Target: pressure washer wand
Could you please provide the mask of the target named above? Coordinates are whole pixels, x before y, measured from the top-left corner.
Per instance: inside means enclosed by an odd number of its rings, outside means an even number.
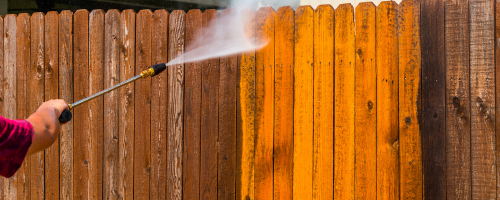
[[[91,96],[78,101],[67,105],[71,109],[81,104],[98,97],[114,90],[123,86],[127,84],[135,81],[139,79],[149,77],[153,77],[164,71],[166,68],[166,64],[162,63],[160,64],[152,65],[138,75],[114,86],[110,88],[106,89]],[[65,109],[59,118],[59,122],[62,123],[70,121],[72,119],[72,115],[70,111]]]

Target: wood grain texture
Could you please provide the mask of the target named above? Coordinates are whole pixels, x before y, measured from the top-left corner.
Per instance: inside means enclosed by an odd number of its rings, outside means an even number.
[[[274,59],[275,43],[274,45],[275,25],[275,11],[270,7],[265,7],[258,10],[256,14],[256,43],[268,42],[266,46],[256,52],[255,61],[255,156],[254,179],[254,199],[273,199],[273,144],[274,122]]]
[[[118,192],[119,184],[119,123],[119,91],[116,90],[104,95],[104,119],[103,123],[104,127],[104,134],[103,143],[104,147],[103,152],[103,199],[114,199],[119,198]],[[103,78],[104,88],[109,88],[121,82],[120,77],[120,12],[114,9],[106,11],[104,22],[104,55]]]
[[[151,130],[150,126],[151,104],[151,77],[135,82],[135,124],[134,147],[134,185],[133,183],[134,190],[133,194],[135,199],[149,199],[149,189],[151,164],[150,159],[150,136]],[[138,74],[151,65],[151,50],[152,43],[151,39],[152,12],[149,10],[142,10],[137,14],[136,27],[136,61],[135,74]]]
[[[67,102],[73,102],[74,89],[73,88],[74,84],[73,80],[74,76],[73,49],[73,12],[65,10],[61,12],[59,16],[59,63],[59,98],[63,99]],[[73,154],[74,147],[73,146],[74,141],[73,134],[74,128],[75,128],[73,123],[75,120],[73,119],[61,127],[60,138],[60,197],[66,199],[73,199],[73,189],[74,185],[73,178],[74,169],[73,164],[74,159]]]
[[[495,48],[495,99],[495,126],[496,150],[500,149],[500,91],[500,42],[494,42]],[[495,41],[500,41],[500,6],[495,6]],[[498,163],[499,158],[500,160],[500,155],[497,151],[496,156],[496,195],[496,199],[500,198],[500,166]],[[495,0],[495,5],[499,4]]]
[[[182,165],[183,153],[183,120],[184,82],[184,64],[179,64],[168,67],[168,96],[167,135],[168,144],[167,151],[167,199],[182,199],[183,163]],[[169,49],[168,60],[176,58],[184,53],[185,40],[186,12],[177,10],[172,12],[170,16],[168,37]]]
[[[168,137],[167,128],[171,126],[167,124],[167,119],[170,114],[167,114],[167,109],[169,105],[168,93],[169,89],[168,84],[169,73],[166,71],[151,79],[152,84],[151,97],[151,167],[150,190],[150,199],[174,199],[170,197],[166,198],[167,193],[166,188],[176,187],[169,184],[167,177],[171,172],[167,170],[170,163],[167,158],[168,154],[167,148],[172,146],[167,145]],[[152,46],[152,64],[164,63],[167,62],[169,49],[172,52],[171,48],[167,48],[169,36],[169,13],[165,10],[156,10],[153,15],[152,28],[152,40],[156,44]]]
[[[399,198],[400,179],[399,178],[399,152],[398,101],[398,87],[399,83],[398,70],[398,64],[399,55],[398,51],[397,20],[397,13],[398,5],[394,2],[382,2],[376,9],[376,46],[377,90],[377,152],[377,199],[395,199]]]
[[[447,185],[446,190],[446,196],[450,199],[471,199],[471,136],[470,129],[471,125],[470,104],[470,89],[469,46],[469,30],[468,1],[445,1],[445,39],[446,59],[446,181]]]
[[[16,67],[16,80],[17,86],[16,90],[17,110],[17,119],[24,119],[28,118],[30,114],[27,112],[28,98],[27,93],[28,88],[27,87],[28,71],[30,63],[30,39],[31,35],[30,16],[26,13],[18,15],[16,22],[16,54],[16,58],[17,62]],[[17,199],[29,199],[31,194],[31,189],[30,185],[31,181],[30,171],[31,167],[31,159],[27,158],[23,163],[16,173],[17,177]]]
[[[237,119],[237,125],[236,152],[237,156],[236,161],[236,166],[237,170],[236,175],[236,199],[254,199],[254,183],[255,149],[255,67],[255,50],[250,50],[239,55],[238,60],[239,67],[238,68],[236,98],[237,103],[236,107]],[[246,38],[250,42],[255,41],[255,11],[251,10],[243,10],[243,15],[246,19],[243,29]]]
[[[334,117],[335,121],[334,136],[335,140],[334,145],[334,195],[335,199],[353,199],[355,187],[354,181],[355,173],[354,174],[355,160],[354,119],[354,103],[355,93],[354,89],[355,73],[355,42],[354,10],[351,4],[342,4],[336,9],[335,16],[335,107],[335,112]]]
[[[313,175],[313,199],[334,199],[334,168],[334,134],[333,136],[334,127],[334,57],[335,11],[331,5],[321,5],[316,8],[314,15],[314,95],[314,136]]]
[[[119,158],[118,187],[117,196],[121,196],[124,199],[133,199],[134,185],[134,146],[135,126],[134,122],[135,114],[135,83],[131,83],[118,89],[119,95],[118,105],[119,107],[119,142]],[[135,76],[136,46],[136,14],[134,10],[124,10],[120,16],[120,30],[119,34],[120,58],[120,80],[126,80]]]
[[[44,59],[45,55],[44,49],[45,19],[45,15],[42,13],[33,13],[30,21],[31,30],[30,45],[31,43],[30,54],[30,62],[26,69],[27,75],[27,81],[26,85],[27,89],[27,115],[32,115],[44,101],[45,67]],[[45,199],[45,167],[44,169],[45,160],[44,151],[31,155],[29,159],[31,164],[30,169],[30,186],[31,190],[30,199]]]
[[[377,164],[377,136],[376,132],[377,112],[377,87],[376,89],[377,81],[375,52],[376,36],[376,19],[375,5],[372,3],[361,3],[356,7],[355,14],[355,23],[356,29],[355,48],[356,52],[355,59],[355,126],[356,124],[355,133],[355,199],[376,199],[377,183],[377,172],[376,168]]]
[[[89,145],[88,147],[89,151],[89,181],[90,190],[89,197],[91,199],[99,199],[103,197],[103,149],[104,128],[103,124],[104,118],[103,108],[104,100],[103,95],[97,98],[89,101],[90,130]],[[98,9],[92,11],[89,16],[89,95],[95,94],[103,90],[104,84],[104,36],[105,14],[103,10]]]
[[[235,199],[236,173],[236,133],[236,99],[238,59],[238,55],[233,55],[220,58],[220,75],[218,105],[219,103],[219,121],[218,166],[217,186],[218,190],[218,199]],[[235,15],[236,10],[230,9],[225,9],[220,16],[222,18],[229,18]],[[253,21],[250,18],[249,21]]]
[[[54,11],[47,13],[45,17],[44,36],[44,70],[43,72],[45,77],[44,86],[45,89],[44,102],[52,99],[59,99],[59,54],[58,50],[59,38],[59,14]],[[61,135],[59,136],[51,147],[45,150],[45,175],[44,179],[45,189],[45,199],[52,200],[60,199],[60,192],[59,183],[61,182],[60,177],[60,143],[59,143]]]
[[[293,79],[294,64],[293,62],[294,52],[292,47],[294,44],[294,12],[292,8],[288,6],[279,8],[276,14],[275,25],[275,94],[275,122],[273,152],[274,150],[274,199],[291,199],[293,191],[292,173],[293,167]]]
[[[422,199],[423,195],[422,165],[420,129],[421,119],[421,96],[420,83],[421,64],[420,31],[419,26],[420,20],[420,7],[418,2],[411,0],[404,0],[398,8],[398,23],[399,61],[399,122],[400,144],[400,178],[401,182],[400,195],[400,199]]]
[[[202,73],[201,62],[194,62],[185,64],[184,109],[184,140],[183,165],[183,198],[188,199],[200,199],[200,168],[201,140],[200,136],[201,130],[201,103],[202,99],[201,95],[202,89]],[[190,10],[186,16],[185,51],[187,52],[194,49],[193,46],[195,43],[196,38],[202,28],[202,14],[200,10]]]
[[[313,121],[314,113],[314,100],[313,83],[314,67],[313,63],[314,59],[313,49],[314,43],[314,29],[313,27],[314,11],[311,6],[301,6],[295,11],[294,22],[295,20],[294,39],[294,67],[293,71],[294,77],[294,114],[293,155],[293,180],[301,180],[293,182],[293,198],[302,199],[312,199],[312,193],[313,180],[312,176],[313,168],[313,147],[314,125]]]
[[[4,93],[4,77],[5,79],[4,72],[5,68],[4,61],[4,32],[4,20],[3,16],[0,16],[0,85],[0,116],[5,116],[4,113],[4,102],[3,104],[5,94]],[[0,177],[0,199],[6,199],[6,188],[3,186],[10,181],[8,179],[4,177]]]
[[[17,30],[16,21],[17,18],[16,15],[11,14],[5,16],[3,27],[3,38],[4,38],[3,42],[4,50],[3,55],[4,63],[3,74],[4,76],[2,80],[3,95],[2,99],[3,107],[3,117],[10,119],[17,119],[17,104],[16,97],[17,95],[16,90],[17,86],[16,53],[16,34]],[[17,180],[19,179],[17,175],[13,175],[11,178],[7,179],[4,183],[4,193],[6,199],[17,199]]]
[[[494,199],[496,196],[496,187],[495,134],[495,68],[494,63],[495,59],[494,54],[494,27],[494,0],[475,0],[469,1],[470,53],[470,92],[471,114],[471,160],[472,182],[472,199]]]
[[[421,1],[421,20],[420,24],[421,34],[422,62],[422,80],[421,84],[422,90],[422,125],[421,135],[422,149],[422,153],[424,196],[425,199],[446,199],[446,159],[445,146],[446,148],[445,101],[446,78],[445,69],[445,48],[444,44],[445,36],[445,32],[444,1],[436,1],[428,0],[426,1]]]
[[[90,109],[89,103],[87,102],[73,109],[73,121],[75,121],[74,126],[74,150],[73,154],[74,158],[73,162],[75,177],[73,178],[74,184],[74,188],[73,199],[88,199],[92,189],[89,183],[91,183],[91,175],[90,171],[91,159],[90,152],[91,154],[91,139]],[[90,96],[89,89],[89,12],[86,10],[77,10],[74,15],[74,39],[73,43],[74,66],[74,99],[80,100],[86,97]]]
[[[201,119],[201,155],[200,178],[200,198],[210,200],[217,199],[217,157],[218,153],[217,149],[218,133],[218,100],[219,78],[219,58],[214,58],[202,62],[202,96]],[[207,28],[213,20],[218,20],[218,15],[216,10],[211,9],[205,11],[202,16],[202,25],[203,33],[206,34],[211,30]]]

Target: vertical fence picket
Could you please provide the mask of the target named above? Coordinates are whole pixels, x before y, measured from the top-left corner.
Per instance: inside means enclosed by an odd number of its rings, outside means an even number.
[[[294,104],[293,145],[293,161],[289,161],[293,163],[293,180],[301,180],[293,182],[293,198],[300,199],[312,199],[312,193],[313,179],[312,175],[313,167],[313,140],[314,130],[313,125],[314,105],[313,78],[314,72],[313,35],[314,31],[313,27],[314,11],[311,6],[301,6],[295,12],[294,20],[295,24],[294,35],[294,67],[293,72],[294,76]]]
[[[59,14],[54,11],[47,13],[45,17],[44,34],[44,73],[45,78],[44,87],[45,87],[44,102],[53,99],[59,99],[59,58],[58,47],[59,39],[58,35],[59,27]],[[59,136],[52,146],[45,150],[45,175],[44,179],[45,193],[45,199],[52,200],[60,199],[60,191],[59,187],[60,179],[60,159],[59,157],[61,134]],[[66,124],[62,126],[69,126]]]
[[[17,80],[16,72],[17,74],[16,53],[16,36],[17,32],[16,19],[16,15],[10,14],[4,18],[3,34],[4,40],[2,41],[4,46],[4,64],[3,73],[4,77],[2,85],[3,89],[3,117],[10,119],[17,119],[17,100],[16,102],[17,94],[17,83],[16,78]],[[17,192],[18,188],[17,186],[17,182],[19,178],[17,174],[15,174],[4,182],[4,190],[6,199],[17,199]]]
[[[166,71],[152,78],[151,103],[151,168],[150,191],[150,199],[175,199],[165,197],[170,194],[166,190],[167,187],[175,187],[169,184],[167,178],[169,173],[168,166],[170,163],[167,158],[169,145],[167,145],[168,139],[167,127],[168,129],[169,127],[167,119],[170,114],[167,114],[167,109],[169,105],[168,96],[168,72]],[[152,24],[152,41],[156,44],[152,46],[152,64],[165,63],[167,60],[168,52],[171,48],[167,48],[169,35],[169,13],[164,10],[158,10],[154,12]]]
[[[58,63],[60,63],[58,77],[59,75],[59,98],[64,100],[68,103],[73,102],[74,97],[73,80],[74,76],[73,53],[73,12],[66,10],[60,13],[59,18],[59,45],[58,43],[59,54]],[[73,162],[73,152],[74,148],[73,145],[74,141],[73,134],[74,128],[73,123],[74,119],[73,119],[61,127],[60,138],[60,197],[66,199],[73,199],[73,189],[74,185],[73,178],[74,171]]]
[[[183,166],[183,176],[182,195],[184,199],[200,199],[200,153],[201,155],[200,148],[201,143],[200,139],[201,125],[201,109],[202,73],[201,62],[194,62],[185,64],[185,75],[184,118],[184,135],[183,158],[182,162]],[[196,38],[202,27],[202,14],[200,10],[190,10],[186,16],[185,40],[186,52],[194,49]]]
[[[235,199],[236,173],[236,102],[236,89],[237,67],[238,55],[230,55],[232,56],[220,57],[220,75],[218,103],[219,107],[219,122],[218,169],[218,199]],[[226,19],[234,15],[235,10],[231,9],[227,9],[222,12],[221,17]],[[247,18],[249,22],[253,22],[254,15],[248,15]]]
[[[335,121],[334,136],[335,140],[334,155],[334,185],[335,189],[334,194],[337,199],[350,199],[354,198],[354,171],[355,163],[354,159],[355,155],[354,126],[354,100],[355,96],[354,92],[355,70],[355,57],[354,10],[351,4],[342,4],[335,10],[335,103]]]
[[[135,175],[134,168],[134,134],[135,126],[134,122],[135,114],[135,83],[131,83],[117,90],[119,98],[118,102],[119,112],[119,142],[119,148],[118,146],[119,154],[118,191],[118,196],[120,196],[124,199],[133,199],[134,185],[134,179]],[[126,10],[121,13],[120,19],[119,42],[120,61],[119,74],[120,80],[127,80],[135,76],[136,36],[136,14],[134,10]]]
[[[184,90],[184,64],[179,64],[168,67],[168,92],[167,139],[168,143],[167,150],[167,199],[183,199],[182,190],[183,170],[182,166],[183,150],[183,140],[184,136],[183,129],[183,112]],[[174,59],[180,56],[184,53],[185,39],[185,25],[186,15],[184,11],[177,10],[172,12],[169,23],[169,50],[168,59]]]
[[[17,94],[16,96],[17,104],[17,119],[26,119],[29,115],[27,112],[27,83],[28,75],[27,71],[30,63],[30,39],[31,35],[30,26],[30,18],[29,14],[23,13],[18,16],[16,22],[17,31],[15,37],[16,35],[16,57],[17,63],[16,67],[17,73],[16,72],[17,80],[16,78],[17,86],[16,90]],[[17,177],[17,199],[30,199],[31,189],[30,185],[31,181],[30,171],[31,167],[31,159],[27,158],[24,161],[21,167],[16,173]]]
[[[134,158],[134,199],[149,199],[150,167],[150,133],[151,85],[151,77],[135,82],[135,115]],[[151,38],[152,12],[149,10],[142,10],[137,14],[136,27],[136,59],[135,74],[137,74],[144,70],[151,65],[151,47],[152,43]]]
[[[217,163],[218,117],[218,103],[219,69],[219,58],[213,58],[203,62],[202,73],[202,101],[201,132],[201,150],[200,193],[200,198],[205,199],[217,199],[217,181],[213,181],[217,179]],[[203,32],[206,33],[213,30],[209,30],[210,23],[216,23],[218,14],[216,10],[211,9],[204,11],[202,19]]]
[[[500,152],[499,153],[500,147],[500,42],[495,42],[495,67],[494,71],[495,71],[494,81],[495,85],[495,116],[496,120],[495,121],[495,135],[496,143],[495,147],[496,153],[496,198],[499,199],[500,197]],[[498,5],[499,2],[495,1],[495,37],[494,41],[500,41],[500,5]]]
[[[397,23],[397,13],[398,5],[394,2],[383,2],[376,8],[376,57],[377,81],[376,85],[377,95],[376,105],[377,111],[377,191],[377,199],[395,199],[399,198],[399,143],[398,110],[398,48]]]
[[[419,18],[420,8],[419,3],[413,0],[404,0],[398,8],[398,17],[399,65],[399,121],[400,143],[400,177],[401,181],[400,198],[405,199],[422,199],[423,194],[422,167],[420,137],[420,127],[421,119],[420,112],[421,106],[420,95],[421,97],[420,84],[421,58],[420,41]]]
[[[356,33],[355,80],[355,134],[355,193],[356,199],[376,199],[376,184],[377,180],[376,165],[376,154],[377,150],[376,133],[376,112],[377,104],[376,100],[377,96],[376,89],[377,79],[376,72],[375,47],[376,40],[375,35],[376,33],[375,6],[372,2],[359,4],[356,8],[355,17]]]
[[[255,190],[254,199],[273,199],[273,145],[274,123],[274,57],[275,11],[270,7],[258,9],[256,16],[256,43],[269,42],[264,48],[256,51],[255,72],[255,151],[254,184]]]
[[[0,116],[5,116],[4,109],[4,96],[5,98],[4,89],[4,84],[3,84],[5,79],[4,72],[5,68],[4,61],[4,23],[4,17],[0,15],[0,85]],[[0,199],[6,199],[6,188],[4,188],[4,184],[8,183],[8,179],[4,178],[5,177],[0,177]]]
[[[294,10],[290,7],[280,7],[276,13],[275,26],[275,87],[274,99],[275,109],[274,149],[274,199],[292,199],[293,187],[292,179],[293,157],[293,78],[293,57],[294,53],[293,49],[294,25]]]
[[[44,59],[45,55],[44,48],[44,29],[45,15],[42,13],[34,13],[31,18],[31,42],[30,40],[31,47],[30,54],[31,60],[26,70],[27,74],[27,114],[28,116],[36,111],[40,105],[44,102],[44,81],[45,70]],[[30,171],[31,177],[30,184],[31,190],[30,199],[45,199],[45,183],[44,178],[45,170],[44,166],[45,162],[44,153],[43,151],[30,156],[31,167]]]
[[[104,114],[103,127],[104,125],[103,154],[103,199],[115,199],[121,196],[117,193],[119,186],[119,132],[119,108],[118,103],[119,99],[118,92],[116,90],[104,95],[104,105],[103,110]],[[104,53],[103,80],[104,88],[112,87],[120,82],[120,59],[119,55],[120,47],[119,43],[120,39],[119,33],[120,29],[120,12],[114,9],[109,11],[105,14],[104,27]]]
[[[255,58],[255,50],[250,50],[239,55],[238,60],[236,87],[236,99],[237,103],[236,108],[237,126],[236,151],[237,157],[236,166],[237,170],[236,177],[239,177],[236,181],[236,199],[254,199],[254,177],[255,143]],[[243,29],[245,35],[248,40],[253,42],[255,38],[255,11],[245,10],[243,14],[247,19]]]
[[[103,117],[103,108],[104,100],[103,95],[97,98],[89,101],[89,112],[90,132],[89,151],[89,161],[88,159],[90,170],[89,179],[90,191],[89,198],[93,199],[102,198],[103,178],[103,140],[104,136]],[[104,89],[104,59],[104,23],[105,14],[103,10],[97,9],[99,10],[93,10],[89,15],[89,90],[89,95],[96,94]]]
[[[495,134],[495,69],[494,63],[495,59],[494,54],[494,1],[490,0],[473,0],[469,1],[470,43],[470,88],[471,118],[471,160],[472,182],[472,197],[479,199],[492,199],[496,197]]]
[[[91,176],[90,169],[93,164],[90,156],[91,152],[91,139],[90,114],[90,107],[89,102],[87,102],[73,109],[74,113],[73,121],[75,121],[74,126],[74,149],[73,154],[74,158],[73,162],[74,168],[74,189],[73,198],[77,199],[80,198],[88,199],[92,196],[88,196],[91,192]],[[89,36],[89,12],[86,10],[77,10],[74,15],[74,39],[73,43],[74,67],[74,99],[77,100],[82,99],[90,95],[89,90]]]
[[[334,56],[335,12],[332,6],[328,5],[321,5],[316,8],[314,18],[314,111],[314,135],[313,190],[313,199],[334,199],[334,190],[333,186],[334,182],[334,136],[333,134],[334,128]]]
[[[469,50],[469,28],[468,11],[469,1],[460,0],[458,1],[446,1],[445,10],[445,22],[446,76],[446,160],[446,179],[447,184],[446,191],[446,195],[448,199],[471,199],[471,136],[470,132],[471,128],[470,113],[470,85]]]

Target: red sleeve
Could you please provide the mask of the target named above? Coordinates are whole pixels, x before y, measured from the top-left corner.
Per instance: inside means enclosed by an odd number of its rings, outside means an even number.
[[[14,175],[19,168],[22,164],[25,158],[29,148],[32,143],[33,135],[33,129],[31,124],[25,120],[12,120],[6,119],[0,116],[0,175],[8,178]]]

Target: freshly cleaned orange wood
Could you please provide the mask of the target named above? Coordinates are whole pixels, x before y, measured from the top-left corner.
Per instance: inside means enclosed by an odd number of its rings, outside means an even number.
[[[398,5],[394,2],[381,2],[376,9],[376,74],[376,79],[377,104],[376,108],[377,118],[376,124],[377,144],[376,143],[377,153],[376,157],[377,161],[377,184],[377,199],[395,199],[399,198],[399,148],[398,105],[398,85],[399,81],[398,72],[398,48],[397,25],[397,9]]]
[[[254,173],[255,199],[273,199],[273,144],[274,122],[274,56],[275,46],[274,42],[275,26],[275,11],[270,7],[265,7],[258,10],[256,14],[256,43],[268,42],[266,46],[256,52],[255,71],[255,162]]]
[[[47,13],[45,17],[44,36],[44,54],[45,52],[44,61],[44,72],[45,79],[44,83],[45,89],[45,101],[59,98],[59,57],[58,47],[59,39],[58,35],[59,33],[59,15],[55,10]],[[56,200],[60,199],[60,190],[59,186],[60,182],[60,145],[58,137],[52,146],[45,150],[45,176],[44,180],[45,192],[45,199],[52,200]]]
[[[313,179],[312,175],[313,169],[313,143],[314,129],[313,125],[314,105],[313,98],[314,94],[313,89],[313,76],[314,72],[313,57],[313,35],[314,31],[313,26],[314,11],[311,6],[301,6],[296,10],[295,15],[294,49],[295,53],[294,58],[294,67],[293,71],[294,77],[294,116],[293,153],[293,180],[300,180],[293,182],[293,198],[300,199],[312,199],[312,193]]]
[[[28,72],[28,67],[30,64],[30,41],[31,33],[30,18],[29,14],[24,13],[17,16],[16,25],[17,30],[15,35],[16,37],[16,58],[17,62],[16,67],[16,78],[17,86],[16,90],[17,110],[17,119],[26,119],[30,115],[27,111],[27,94],[28,90],[27,86]],[[29,199],[31,194],[31,189],[30,185],[31,181],[30,171],[31,161],[28,157],[23,163],[16,173],[17,179],[17,199]]]
[[[314,94],[314,127],[313,184],[313,199],[333,199],[334,191],[333,185],[334,183],[334,146],[334,136],[333,134],[334,128],[334,48],[335,16],[333,7],[330,5],[321,5],[316,8],[314,16]]]
[[[412,0],[403,0],[398,9],[398,16],[399,68],[399,116],[400,150],[400,178],[401,182],[400,195],[401,199],[423,199],[423,189],[421,151],[420,126],[421,121],[419,112],[421,107],[420,94],[420,76],[421,60],[420,37],[419,23],[420,9],[419,2]]]
[[[274,199],[292,199],[293,187],[293,172],[293,105],[293,59],[294,53],[293,49],[294,41],[294,12],[292,8],[288,6],[279,8],[276,15],[275,24],[275,101],[275,110],[274,149]]]
[[[354,10],[351,4],[342,4],[335,10],[335,103],[335,124],[334,133],[335,137],[334,158],[334,195],[335,199],[353,199],[355,190],[354,179],[355,175],[354,171],[355,165],[354,117],[355,82],[355,44]]]
[[[32,115],[44,101],[45,68],[44,61],[45,53],[44,51],[45,15],[39,12],[33,14],[31,18],[31,34],[30,41],[31,47],[30,54],[31,60],[26,68],[27,72],[27,81],[26,85],[27,89],[27,115]],[[44,199],[45,195],[45,182],[44,178],[45,172],[44,167],[45,161],[43,151],[30,156],[31,167],[29,170],[31,175],[30,186],[31,190],[30,199]]]
[[[73,78],[74,71],[73,64],[73,13],[70,11],[62,11],[59,17],[59,65],[59,98],[63,99],[67,102],[73,102]],[[74,119],[61,127],[60,138],[60,194],[61,198],[73,198],[73,186],[74,188],[73,175],[74,171],[73,164],[73,142],[74,144],[73,134],[74,128],[73,123]]]
[[[169,149],[173,147],[166,143],[171,141],[168,139],[167,128],[171,128],[167,124],[167,119],[170,115],[167,114],[167,109],[169,106],[168,92],[170,91],[168,84],[169,67],[168,69],[151,79],[152,84],[151,97],[151,167],[150,190],[150,199],[173,199],[172,197],[166,198],[167,193],[165,189],[177,187],[167,182],[167,175],[173,172],[169,170],[167,166],[176,161],[168,161]],[[152,64],[166,63],[168,60],[168,51],[174,49],[168,48],[167,49],[169,36],[169,13],[165,10],[161,9],[154,12],[152,23],[152,40],[157,45],[152,45]]]
[[[134,199],[149,199],[150,169],[151,165],[150,160],[150,142],[151,103],[151,78],[148,78],[135,82],[135,114],[134,157],[134,176],[133,191]],[[152,24],[152,14],[151,10],[142,10],[137,14],[136,27],[136,57],[135,74],[138,74],[142,71],[147,69],[151,64],[151,50],[152,42],[151,38]]]
[[[355,83],[355,147],[356,151],[355,156],[355,199],[376,199],[377,184],[376,159],[377,151],[376,130],[377,104],[376,100],[377,96],[376,89],[376,71],[375,48],[376,41],[375,16],[375,5],[371,2],[359,4],[356,8],[355,16],[356,32],[356,40]]]
[[[135,126],[134,122],[135,108],[135,83],[131,83],[118,89],[119,93],[119,100],[118,104],[119,108],[119,157],[118,188],[117,195],[123,197],[123,199],[132,199],[134,192],[133,186],[134,170],[134,135]],[[135,76],[136,40],[136,14],[134,10],[126,10],[121,13],[120,20],[120,46],[120,76],[119,74],[120,80],[126,80]]]
[[[238,71],[239,77],[236,94],[237,108],[237,142],[236,140],[237,148],[237,154],[236,195],[236,199],[240,200],[249,199],[254,199],[254,182],[255,136],[255,54],[255,50],[250,50],[247,52],[242,53],[239,57],[239,64]],[[245,37],[250,41],[254,41],[255,33],[255,11],[251,10],[243,10],[243,15],[247,17],[248,21],[244,26]]]

